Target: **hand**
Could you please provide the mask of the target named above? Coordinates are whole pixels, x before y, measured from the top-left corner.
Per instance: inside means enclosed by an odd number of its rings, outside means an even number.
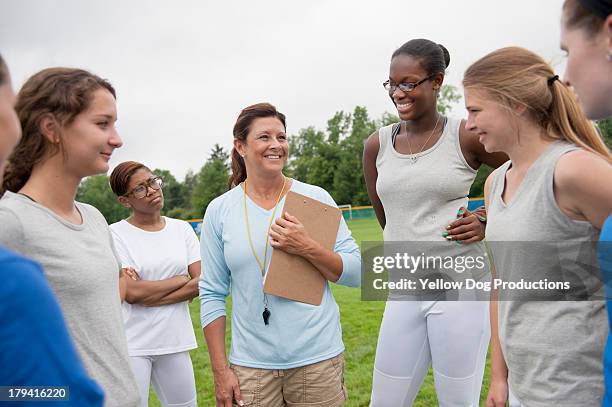
[[[140,277],[134,268],[130,266],[129,266],[121,269],[121,274],[133,280],[140,280]]]
[[[278,218],[271,228],[270,233],[270,243],[273,248],[277,248],[291,254],[295,254],[303,256],[317,243],[310,238],[303,225],[297,218],[286,212]]]
[[[478,215],[469,211],[466,207],[461,207],[456,215],[458,219],[448,225],[447,230],[443,232],[443,236],[448,240],[458,241],[468,243],[479,241],[485,238],[485,227],[481,222]]]
[[[509,397],[508,392],[508,386],[507,381],[502,379],[498,380],[493,379],[490,386],[488,394],[486,400],[486,407],[505,407]]]
[[[243,406],[244,402],[241,395],[237,376],[232,369],[226,366],[222,371],[214,373],[215,394],[217,407],[231,407],[234,399],[238,405]]]

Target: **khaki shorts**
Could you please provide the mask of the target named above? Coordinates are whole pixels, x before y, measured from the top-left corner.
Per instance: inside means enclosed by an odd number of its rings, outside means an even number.
[[[238,378],[240,389],[245,406],[262,407],[334,407],[343,405],[347,399],[347,393],[344,384],[344,356],[341,352],[338,356],[320,362],[292,369],[278,370],[261,369],[230,365],[232,369]]]

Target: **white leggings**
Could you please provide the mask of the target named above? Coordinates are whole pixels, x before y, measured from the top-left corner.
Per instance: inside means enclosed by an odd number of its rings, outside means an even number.
[[[139,388],[141,399],[141,407],[148,407],[149,389],[149,384],[152,383],[159,400],[164,407],[197,407],[196,392],[194,373],[191,359],[188,351],[183,352],[162,355],[144,356],[130,356],[130,362]]]
[[[412,405],[430,365],[432,365],[437,396],[439,405],[443,407],[478,407],[480,393],[490,336],[489,301],[387,301],[379,335],[374,369],[371,402],[370,407],[408,407]]]

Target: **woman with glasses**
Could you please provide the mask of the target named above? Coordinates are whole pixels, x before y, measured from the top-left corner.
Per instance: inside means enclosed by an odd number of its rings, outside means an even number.
[[[209,351],[216,389],[216,407],[244,406],[302,406],[333,407],[343,405],[347,398],[344,383],[344,348],[339,310],[328,284],[326,284],[321,304],[317,306],[264,294],[263,281],[273,250],[280,250],[302,257],[314,266],[325,280],[348,286],[359,286],[361,261],[358,248],[342,217],[333,250],[326,249],[311,238],[297,218],[282,210],[287,192],[293,191],[335,207],[332,197],[324,189],[285,177],[283,171],[289,154],[284,115],[266,102],[243,108],[234,127],[234,148],[232,152],[232,172],[229,191],[212,201],[206,210],[202,228],[201,247],[204,270],[200,282],[201,320]],[[226,357],[226,298],[231,293],[232,297],[230,365]]]
[[[67,68],[49,68],[35,74],[26,81],[17,95],[16,109],[24,134],[9,158],[0,193],[5,193],[0,201],[0,243],[40,263],[58,299],[73,340],[88,373],[104,389],[106,406],[137,406],[139,399],[137,386],[128,361],[127,347],[121,313],[120,291],[120,268],[114,253],[111,234],[106,221],[100,212],[90,205],[74,202],[78,187],[83,178],[108,171],[108,163],[114,150],[123,144],[115,128],[116,114],[115,90],[108,82],[84,70]]]
[[[437,100],[450,59],[448,52],[444,47],[426,39],[416,39],[407,42],[394,52],[391,59],[389,78],[384,84],[400,118],[400,123],[381,128],[369,137],[364,148],[363,165],[367,189],[386,241],[417,242],[437,242],[432,247],[450,251],[453,256],[483,256],[484,250],[480,241],[484,235],[486,217],[483,212],[471,213],[467,210],[468,194],[479,167],[484,163],[496,168],[508,158],[503,154],[490,154],[485,151],[476,134],[466,131],[463,120],[442,116],[437,110]],[[397,406],[406,407],[412,405],[430,365],[432,366],[439,405],[458,406],[478,406],[489,338],[488,305],[487,301],[426,301],[416,297],[388,298],[379,334],[373,378],[371,407]],[[490,276],[487,267],[471,271],[474,280],[488,280]]]
[[[567,85],[572,87],[578,96],[579,102],[587,117],[593,120],[612,118],[612,47],[612,3],[608,0],[565,0],[563,7],[561,30],[561,46],[567,54],[567,62],[564,79]],[[603,225],[600,236],[600,266],[608,291],[607,295],[608,325],[612,328],[612,213]],[[605,392],[603,406],[612,406],[612,338],[609,337],[604,355]]]
[[[156,176],[143,164],[132,161],[120,163],[111,173],[110,186],[121,204],[132,211],[129,217],[110,226],[121,266],[134,270],[137,280],[126,279],[125,324],[130,360],[140,391],[142,407],[148,405],[149,388],[151,381],[163,406],[197,406],[195,379],[189,351],[197,347],[195,336],[189,312],[188,302],[198,295],[198,284],[201,268],[200,261],[199,242],[192,228],[187,222],[162,216],[161,212],[164,202],[161,178]]]

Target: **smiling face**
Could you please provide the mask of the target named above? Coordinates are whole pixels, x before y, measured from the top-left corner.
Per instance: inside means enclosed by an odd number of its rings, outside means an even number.
[[[479,136],[479,141],[484,146],[486,151],[490,153],[497,152],[507,152],[510,146],[517,142],[516,126],[513,125],[517,119],[508,108],[493,100],[483,91],[472,89],[465,89],[464,95],[468,117],[465,127]]]
[[[238,140],[234,140],[234,145],[239,154],[243,156],[247,170],[247,174],[253,171],[272,174],[277,174],[281,172],[288,158],[289,147],[285,128],[281,121],[275,117],[265,117],[256,119],[252,122],[245,142]]]
[[[88,176],[107,172],[109,168],[109,161],[114,150],[122,146],[122,141],[117,132],[115,125],[117,117],[115,98],[107,89],[98,89],[92,93],[92,98],[89,108],[77,115],[71,123],[61,129],[62,147],[66,156],[65,164],[69,171],[82,178]]]
[[[443,78],[443,74],[438,74],[430,80],[425,81],[409,92],[404,92],[398,88],[388,94],[395,105],[399,116],[401,120],[412,120],[417,119],[428,113],[436,108],[437,92],[441,85]],[[428,77],[429,73],[424,69],[419,59],[405,54],[399,54],[392,59],[390,66],[389,80],[391,84],[398,85],[401,83],[416,83]]]
[[[118,199],[125,206],[137,212],[147,214],[155,214],[160,212],[164,205],[164,198],[162,188],[156,190],[149,186],[146,188],[147,192],[146,196],[140,198],[136,198],[133,193],[129,194],[136,188],[140,186],[146,186],[152,179],[157,176],[145,168],[141,168],[132,175],[129,180],[127,189],[129,196],[123,196]]]
[[[3,172],[6,161],[13,149],[19,141],[21,137],[21,128],[18,118],[14,109],[15,103],[15,95],[12,88],[10,78],[5,71],[6,76],[5,80],[0,85],[0,179],[2,179]],[[7,69],[5,68],[0,66],[0,69]]]
[[[561,27],[561,47],[567,54],[567,62],[564,79],[567,85],[572,86],[586,115],[591,119],[603,119],[612,115],[612,99],[610,95],[612,91],[612,62],[608,59],[612,53],[612,14],[606,19],[602,28],[594,35],[587,32],[585,28],[577,27],[569,28],[566,23],[567,17],[564,12]]]

